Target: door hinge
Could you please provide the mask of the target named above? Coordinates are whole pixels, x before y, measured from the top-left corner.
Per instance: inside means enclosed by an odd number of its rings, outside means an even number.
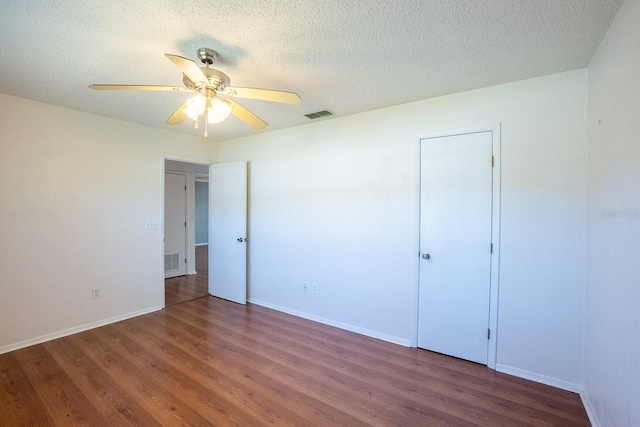
[[[490,332],[491,332],[489,328],[488,330],[487,337],[487,339],[490,339],[490,335],[491,337]]]
[[[493,168],[495,163],[494,159],[494,156],[492,156],[491,159],[491,165]]]
[[[187,187],[185,184],[184,189],[186,191],[187,191]]]
[[[187,258],[185,258],[184,261],[185,264],[187,264]]]
[[[493,243],[491,243],[490,246],[490,252],[493,253]]]
[[[185,221],[184,226],[187,227],[187,222],[186,223]]]

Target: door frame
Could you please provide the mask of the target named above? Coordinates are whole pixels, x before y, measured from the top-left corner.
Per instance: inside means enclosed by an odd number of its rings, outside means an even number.
[[[473,133],[492,132],[492,150],[494,158],[494,163],[492,181],[492,205],[491,238],[493,245],[490,273],[489,328],[491,332],[489,338],[487,364],[489,368],[495,369],[497,354],[498,321],[499,285],[500,261],[500,219],[501,185],[501,123],[491,124],[441,130],[418,135],[416,143],[419,149],[422,139],[453,136]],[[418,279],[415,289],[413,321],[414,328],[410,347],[417,347],[418,339],[419,315],[419,288],[420,284]],[[417,228],[419,237],[420,223],[420,186],[418,182],[418,205]],[[416,261],[416,267],[419,272],[420,259],[419,246]],[[418,169],[418,180],[420,180],[421,172],[421,164]],[[418,236],[418,245],[420,244]]]
[[[166,160],[193,164],[198,165],[210,166],[213,163],[188,157],[166,154],[162,154],[160,161],[161,184],[160,195],[161,199],[160,220],[159,226],[160,232],[160,241],[159,250],[162,270],[159,272],[162,278],[159,282],[159,287],[162,297],[162,308],[166,308],[165,293],[164,264],[164,232],[165,220],[164,216],[165,198],[165,186],[164,177],[166,172],[177,172],[166,168]],[[195,242],[189,239],[189,234],[187,231],[187,256],[189,263],[186,267],[186,274],[194,274],[190,267],[195,268],[195,251],[191,251],[191,247],[195,248]],[[189,205],[189,195],[187,195],[187,221],[189,221],[191,211]],[[189,190],[189,179],[187,179],[187,186]],[[176,171],[180,174],[185,172]]]

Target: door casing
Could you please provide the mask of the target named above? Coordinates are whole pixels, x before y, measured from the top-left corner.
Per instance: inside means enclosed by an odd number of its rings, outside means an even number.
[[[492,132],[492,148],[494,160],[492,191],[493,195],[492,204],[491,239],[493,246],[491,261],[489,309],[489,324],[490,334],[488,348],[487,366],[495,370],[497,351],[498,321],[499,283],[500,261],[500,210],[501,188],[501,127],[500,123],[437,131],[417,135],[416,142],[420,147],[421,139],[451,136],[482,132]],[[411,343],[411,347],[417,347],[418,339],[419,305],[419,288],[420,284],[418,279],[415,288],[414,299],[415,303],[413,308],[414,328]],[[418,272],[421,264],[419,241],[416,250],[416,268]],[[420,191],[417,195],[418,204],[420,199]],[[418,228],[421,215],[418,215]]]

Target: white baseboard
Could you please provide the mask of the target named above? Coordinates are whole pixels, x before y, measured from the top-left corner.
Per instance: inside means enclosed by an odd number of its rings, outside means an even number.
[[[590,422],[593,427],[600,427],[601,425],[594,409],[587,395],[583,390],[580,394],[582,401],[588,416]]]
[[[566,381],[540,374],[502,364],[496,363],[496,371],[504,373],[522,378],[544,384],[554,387],[573,392],[578,393],[582,392],[582,386],[578,384]]]
[[[248,302],[262,306],[309,320],[325,324],[345,330],[378,339],[407,347],[410,347],[410,340],[396,337],[384,334],[378,332],[355,326],[308,313],[273,304],[263,301],[253,299],[249,299]]]
[[[0,354],[6,353],[59,338],[110,324],[160,310],[164,307],[160,306],[156,306],[150,308],[128,313],[110,318],[55,332],[4,346],[0,347]]]

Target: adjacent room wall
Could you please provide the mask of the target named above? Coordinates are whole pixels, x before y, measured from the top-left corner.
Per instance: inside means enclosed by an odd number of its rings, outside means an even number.
[[[209,227],[208,222],[208,210],[209,199],[208,195],[209,191],[209,187],[208,182],[202,181],[195,181],[195,245],[204,245],[208,244],[208,231]]]
[[[432,131],[498,123],[502,123],[502,220],[500,292],[497,363],[498,369],[569,389],[579,389],[582,382],[582,366],[585,264],[587,70],[575,71],[483,89],[310,124],[222,143],[220,147],[220,161],[249,160],[249,296],[251,301],[402,344],[409,344],[415,334],[418,276],[419,150],[418,135]],[[303,283],[311,284],[307,293],[302,291]],[[313,282],[318,286],[318,293],[311,292]],[[339,113],[339,106],[326,107]]]
[[[586,305],[585,390],[587,405],[600,426],[640,426],[640,140],[640,0],[627,0],[618,13],[589,66],[589,84],[588,221],[588,248]]]
[[[145,127],[0,94],[0,248],[0,352],[104,323],[161,308],[164,304],[162,236],[164,156],[207,163],[216,161],[217,150],[208,140]],[[92,299],[92,288],[101,288],[101,299]],[[157,223],[157,229],[144,229],[148,221]]]

